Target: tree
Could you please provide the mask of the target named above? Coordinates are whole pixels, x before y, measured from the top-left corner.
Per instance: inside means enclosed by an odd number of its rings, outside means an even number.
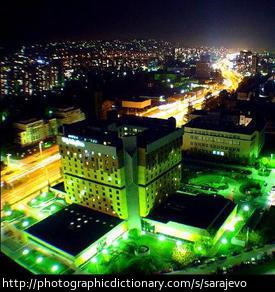
[[[182,265],[180,266],[185,266],[192,262],[196,257],[192,249],[189,245],[185,245],[183,246],[175,247],[172,254],[172,258],[176,263]]]
[[[191,115],[194,110],[195,110],[191,103],[192,102],[189,102],[187,110],[187,113],[184,118],[185,120],[185,122],[189,122],[191,119]]]
[[[5,212],[11,210],[11,206],[10,203],[6,202],[5,202],[3,206],[3,209]]]

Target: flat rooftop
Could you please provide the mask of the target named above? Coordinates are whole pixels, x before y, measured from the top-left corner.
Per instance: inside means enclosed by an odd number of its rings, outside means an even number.
[[[61,107],[57,108],[57,112],[56,110],[57,114],[59,112],[66,112],[74,110],[79,109],[79,108],[73,106],[70,106],[66,107]]]
[[[76,204],[73,204],[50,216],[27,229],[26,232],[35,237],[73,256],[77,255],[119,224],[123,221],[118,218],[110,216]]]
[[[138,146],[144,146],[162,138],[178,130],[178,135],[182,135],[182,129],[176,128],[176,122],[174,118],[171,118],[167,120],[153,118],[143,117],[127,116],[123,116],[114,120],[99,121],[101,120],[93,121],[89,121],[87,120],[63,126],[63,136],[75,135],[81,140],[86,139],[88,140],[92,138],[99,142],[97,143],[102,145],[104,141],[108,141],[111,145],[116,146],[122,146],[122,141],[118,134],[118,129],[123,126],[139,127],[143,127],[146,129],[141,132],[136,134],[138,143]]]
[[[149,100],[148,98],[142,97],[134,97],[130,98],[125,98],[121,101],[134,102],[143,102]]]
[[[27,124],[36,122],[40,121],[44,121],[40,118],[28,118],[30,119],[21,120],[16,122],[16,123],[21,124]]]
[[[51,186],[51,188],[58,191],[66,193],[65,192],[65,186],[63,181],[53,186]]]
[[[213,230],[217,231],[219,229],[236,206],[234,202],[231,201],[220,196],[212,196],[198,195],[194,196],[185,194],[178,193],[174,193],[159,205],[154,208],[151,212],[147,218],[167,224],[170,221],[203,229]]]
[[[185,123],[184,127],[201,129],[226,132],[233,133],[248,134],[252,134],[255,130],[261,131],[264,127],[266,122],[262,119],[257,119],[256,121],[255,117],[247,126],[241,125],[238,124],[221,117],[213,117],[209,115],[198,117],[197,117],[193,119],[186,124]]]

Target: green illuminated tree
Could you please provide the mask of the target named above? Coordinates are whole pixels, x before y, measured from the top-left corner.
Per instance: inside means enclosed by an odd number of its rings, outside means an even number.
[[[5,202],[3,206],[3,210],[6,211],[12,210],[11,209],[11,207],[10,203],[6,202]]]
[[[192,246],[187,245],[183,245],[185,246],[175,247],[173,251],[172,256],[173,261],[180,265],[181,266],[185,266],[192,262],[196,257],[191,247]]]

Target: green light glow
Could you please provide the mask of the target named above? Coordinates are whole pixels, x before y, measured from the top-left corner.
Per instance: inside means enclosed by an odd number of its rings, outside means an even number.
[[[243,217],[241,216],[237,216],[236,218],[237,222],[244,220],[243,219]]]
[[[97,263],[97,258],[95,257],[93,258],[92,258],[91,262],[93,263]]]
[[[158,238],[160,241],[164,241],[165,240],[165,236],[163,235],[159,235]]]
[[[29,249],[24,249],[22,253],[24,255],[30,254],[28,253],[30,252]]]
[[[126,233],[124,233],[122,237],[125,241],[126,240],[128,239],[128,234]]]
[[[52,272],[56,272],[59,268],[59,266],[55,264],[55,265],[52,266],[51,269]]]
[[[27,227],[29,225],[29,221],[24,221],[22,224],[23,227]]]
[[[221,243],[223,244],[227,244],[228,242],[226,238],[222,238]]]
[[[146,234],[145,231],[141,231],[141,235],[145,235]]]
[[[104,255],[108,254],[108,250],[107,249],[103,249],[102,252],[102,254],[106,254]]]
[[[43,258],[44,257],[40,256],[36,259],[36,263],[41,263],[43,260]]]
[[[249,206],[247,205],[246,204],[243,208],[243,210],[247,212],[248,211],[250,210]]]
[[[6,210],[6,216],[11,216],[12,214],[12,210],[8,210],[7,212]]]
[[[182,242],[178,240],[177,239],[176,244],[177,246],[181,246],[182,244]]]
[[[117,247],[119,245],[118,241],[114,241],[113,244],[113,246]]]

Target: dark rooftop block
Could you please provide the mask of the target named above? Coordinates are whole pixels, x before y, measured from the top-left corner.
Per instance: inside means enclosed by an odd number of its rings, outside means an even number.
[[[252,119],[252,120],[247,126],[241,125],[235,122],[229,120],[224,117],[211,117],[208,115],[205,116],[197,117],[188,122],[184,127],[196,128],[210,130],[228,132],[233,133],[248,134],[252,134],[255,130],[262,131],[265,126],[265,121],[262,119]]]
[[[76,204],[72,204],[66,208],[43,220],[27,229],[26,232],[35,237],[73,256],[77,255],[120,223],[123,221],[118,218],[114,217],[93,210]]]
[[[65,193],[65,189],[64,182],[63,181],[51,187],[52,189]]]
[[[210,231],[219,229],[236,206],[234,202],[219,196],[215,197],[211,196],[198,195],[196,196],[181,194],[176,193],[171,196],[165,201],[160,205],[154,208],[151,212],[148,217],[150,219],[161,222],[166,224],[170,221],[192,226],[203,229],[207,229]]]
[[[145,127],[144,131],[140,132],[136,134],[138,143],[138,145],[142,147],[166,136],[175,131],[178,131],[181,136],[182,134],[182,129],[176,129],[176,122],[174,118],[170,118],[167,120],[153,118],[143,117],[127,116],[123,116],[112,121],[110,120],[104,121],[100,120],[90,121],[87,120],[68,125],[63,126],[61,134],[65,136],[74,135],[78,137],[83,140],[88,140],[92,138],[96,140],[99,144],[103,144],[104,141],[109,141],[108,145],[116,146],[117,147],[122,146],[122,141],[118,133],[118,128],[128,126],[135,127]]]

